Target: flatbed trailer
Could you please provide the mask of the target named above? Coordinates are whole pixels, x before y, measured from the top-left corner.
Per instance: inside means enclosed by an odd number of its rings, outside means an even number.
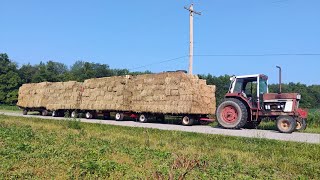
[[[101,115],[105,119],[110,119],[112,113],[115,120],[120,121],[127,117],[134,119],[142,123],[149,122],[155,120],[164,121],[166,116],[173,116],[179,118],[183,125],[189,126],[196,123],[206,124],[214,120],[208,116],[215,113],[215,86],[207,85],[205,80],[201,80],[196,76],[186,74],[182,72],[175,72],[171,73],[166,73],[152,74],[133,76],[122,76],[102,78],[96,78],[87,80],[82,83],[76,82],[68,82],[29,84],[23,85],[19,90],[19,98],[18,105],[23,111],[23,115],[31,111],[37,111],[44,116],[51,115],[55,117],[68,115],[73,118],[77,118],[81,115],[88,119],[94,119]]]

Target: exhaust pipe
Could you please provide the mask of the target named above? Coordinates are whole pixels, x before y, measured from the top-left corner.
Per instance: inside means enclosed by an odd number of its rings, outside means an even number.
[[[282,92],[282,70],[280,66],[276,66],[279,70],[279,94],[283,93]]]

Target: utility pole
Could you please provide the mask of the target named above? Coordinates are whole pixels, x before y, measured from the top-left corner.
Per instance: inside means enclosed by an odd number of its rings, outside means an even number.
[[[189,51],[189,69],[188,73],[191,74],[192,74],[193,64],[193,18],[194,14],[201,15],[201,12],[194,11],[193,6],[193,4],[191,4],[189,8],[187,7],[183,7],[190,12],[190,34]]]

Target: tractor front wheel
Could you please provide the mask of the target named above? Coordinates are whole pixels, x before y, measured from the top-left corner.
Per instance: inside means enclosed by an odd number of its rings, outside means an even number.
[[[298,131],[302,131],[306,129],[307,125],[306,123],[306,119],[300,118],[299,117],[296,121],[297,124],[296,129]]]
[[[276,125],[278,129],[281,133],[291,133],[295,130],[297,126],[297,122],[296,121],[293,117],[289,116],[280,116],[277,118]]]
[[[248,112],[246,106],[240,100],[236,99],[230,99],[225,99],[219,106],[216,114],[219,125],[224,128],[231,129],[238,129],[242,128],[246,124],[248,116]]]

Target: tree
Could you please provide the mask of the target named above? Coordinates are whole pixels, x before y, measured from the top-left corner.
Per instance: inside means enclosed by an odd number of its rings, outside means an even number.
[[[29,63],[27,64],[22,66],[18,71],[20,77],[22,81],[22,83],[32,83],[33,77],[36,73],[37,72],[37,68],[34,66],[33,66]]]
[[[14,104],[17,100],[18,93],[18,89],[21,84],[21,80],[19,76],[17,68],[17,64],[11,61],[8,56],[7,54],[0,54],[0,103],[3,104]]]
[[[84,81],[85,79],[94,78],[107,77],[115,75],[114,71],[110,69],[108,65],[104,64],[97,63],[93,63],[81,61],[76,61],[71,68],[70,72],[72,77],[76,80],[79,81]]]

